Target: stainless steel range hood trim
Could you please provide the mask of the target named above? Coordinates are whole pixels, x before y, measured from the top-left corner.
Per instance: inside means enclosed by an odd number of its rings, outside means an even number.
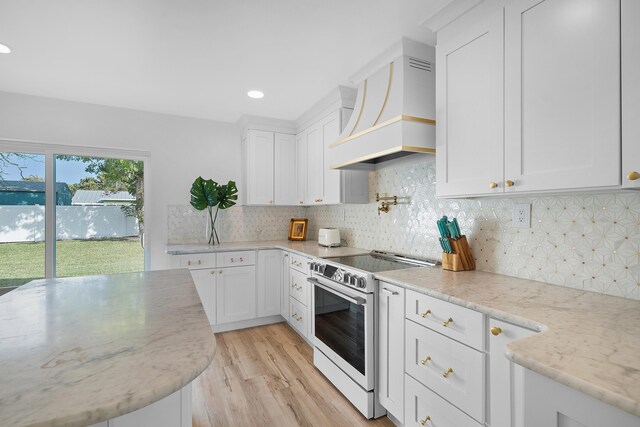
[[[339,145],[366,134],[399,121],[410,121],[423,123],[432,125],[436,125],[436,121],[432,119],[418,117],[405,115],[399,115],[384,122],[371,127],[338,141],[335,142],[329,145],[329,149]]]
[[[334,164],[329,167],[332,169],[337,169],[345,167],[351,165],[364,162],[396,153],[401,152],[421,153],[436,154],[436,148],[428,148],[412,146],[401,145],[394,147],[381,151],[357,158],[344,163]]]

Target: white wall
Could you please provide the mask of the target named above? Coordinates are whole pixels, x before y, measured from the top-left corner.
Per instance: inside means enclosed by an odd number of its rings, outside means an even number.
[[[148,231],[147,240],[152,269],[168,268],[168,260],[163,250],[167,242],[167,206],[188,203],[191,184],[198,175],[221,182],[235,180],[241,189],[241,157],[240,130],[235,124],[188,118],[73,102],[4,92],[0,92],[0,139],[23,140],[78,146],[117,149],[142,150],[151,152],[150,166],[146,176],[150,188],[147,196],[149,215],[145,220]]]

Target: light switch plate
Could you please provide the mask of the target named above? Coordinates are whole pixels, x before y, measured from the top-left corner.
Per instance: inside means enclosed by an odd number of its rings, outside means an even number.
[[[518,228],[531,228],[531,204],[514,204],[512,214],[512,223],[513,227]]]

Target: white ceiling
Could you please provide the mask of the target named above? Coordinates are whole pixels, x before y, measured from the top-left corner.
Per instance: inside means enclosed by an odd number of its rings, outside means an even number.
[[[419,24],[451,1],[449,0],[49,0],[0,0],[0,41],[14,49],[11,55],[0,55],[0,90],[156,112],[234,122],[243,114],[248,114],[293,120],[339,84],[348,84],[348,77],[403,36],[434,44],[434,35]],[[256,88],[265,92],[265,98],[258,100],[247,98],[246,91]]]

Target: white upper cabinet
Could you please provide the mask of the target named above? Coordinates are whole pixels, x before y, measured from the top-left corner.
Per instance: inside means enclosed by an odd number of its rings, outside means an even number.
[[[274,154],[274,199],[276,205],[292,205],[297,204],[298,200],[297,194],[298,188],[296,177],[297,173],[296,166],[297,159],[296,152],[296,139],[295,135],[275,133],[274,140],[275,151]]]
[[[485,5],[481,5],[479,10],[474,10],[463,20],[456,21],[448,31],[455,35],[438,43],[436,64],[437,68],[436,79],[437,94],[436,98],[437,136],[436,154],[437,170],[437,196],[479,195],[502,192],[503,168],[503,9],[490,11],[487,18],[478,20],[470,25],[468,21],[474,15],[487,14]]]
[[[619,186],[621,150],[620,139],[620,8],[618,0],[516,0],[505,7],[505,174],[506,192],[557,190]]]
[[[302,132],[296,136],[296,200],[298,205],[304,205],[307,198],[307,147],[306,132]]]
[[[636,26],[640,15],[638,2],[623,0],[622,27],[620,1],[604,0],[485,0],[438,31],[437,62],[437,195],[441,197],[485,196],[508,193],[536,193],[577,190],[598,190],[640,186],[640,180],[628,180],[627,173],[640,170],[640,125],[637,119],[640,102],[640,84],[636,78],[640,65],[640,33]]]
[[[640,188],[640,73],[640,0],[622,0],[622,101],[622,182],[624,188]]]
[[[324,160],[323,139],[321,122],[314,125],[305,131],[306,137],[307,159],[307,189],[306,196],[308,205],[318,204],[324,202],[324,168],[325,170]]]
[[[274,132],[270,132],[257,130],[249,130],[247,134],[246,145],[246,171],[247,205],[266,205],[273,204],[274,200]]]
[[[337,204],[341,203],[341,171],[330,169],[327,160],[329,157],[328,153],[329,145],[333,143],[337,140],[341,130],[341,117],[339,111],[335,111],[322,121],[322,156],[324,160],[323,182],[324,192],[322,204]]]

